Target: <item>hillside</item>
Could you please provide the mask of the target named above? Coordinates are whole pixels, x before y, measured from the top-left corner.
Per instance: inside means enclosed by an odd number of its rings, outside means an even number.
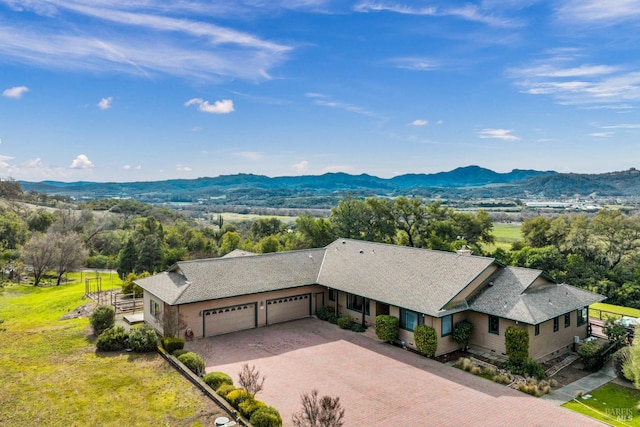
[[[348,193],[355,197],[378,196],[417,195],[433,198],[554,198],[595,196],[635,198],[640,197],[640,171],[633,169],[625,171],[600,174],[564,174],[551,171],[513,170],[508,173],[499,173],[477,166],[466,166],[449,171],[432,174],[406,174],[387,179],[364,174],[329,173],[317,176],[294,176],[272,177],[250,174],[227,175],[192,179],[179,179],[162,181],[110,183],[84,182],[68,183],[51,181],[35,182],[20,182],[24,190],[69,196],[79,200],[107,198],[130,198],[151,203],[184,202],[195,202],[211,204],[301,208],[310,207],[331,207]]]

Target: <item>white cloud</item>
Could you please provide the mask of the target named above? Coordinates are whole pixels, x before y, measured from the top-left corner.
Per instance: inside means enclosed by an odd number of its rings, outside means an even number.
[[[439,120],[435,123],[438,125],[440,125],[444,124],[444,121],[443,120]]]
[[[16,87],[9,88],[4,90],[2,94],[4,96],[10,98],[16,99],[20,99],[24,93],[28,92],[29,88],[25,86],[14,86]]]
[[[510,141],[515,140],[520,140],[520,138],[512,134],[513,130],[501,129],[496,129],[486,128],[481,130],[477,131],[477,137],[484,139],[497,139]]]
[[[423,57],[399,57],[397,58],[393,58],[388,61],[396,67],[402,69],[417,71],[431,71],[442,67],[441,62],[427,58]]]
[[[313,104],[320,106],[332,108],[337,109],[370,117],[384,118],[379,115],[364,108],[351,104],[329,99],[326,95],[315,93],[308,93],[304,95],[315,100],[314,101]]]
[[[482,7],[470,4],[458,7],[412,6],[408,5],[409,3],[402,4],[383,0],[371,1],[373,0],[364,0],[354,6],[354,11],[363,13],[380,12],[389,12],[408,15],[444,17],[453,17],[474,22],[478,22],[495,27],[517,27],[522,25],[518,20],[499,16],[499,10]]]
[[[640,124],[619,124],[621,125],[616,125],[602,126],[603,129],[640,129]]]
[[[192,170],[192,168],[188,166],[181,165],[177,165],[176,167],[176,171],[179,172],[191,172]]]
[[[629,66],[605,64],[575,63],[584,59],[581,51],[574,49],[564,52],[560,50],[552,51],[549,57],[528,66],[510,69],[507,75],[514,79],[523,92],[534,95],[548,95],[554,97],[559,104],[587,106],[617,105],[618,110],[628,109],[629,102],[640,100],[640,72],[634,70]]]
[[[200,98],[193,98],[184,103],[185,107],[188,107],[192,105],[197,105],[199,111],[215,114],[227,114],[235,111],[234,108],[233,101],[228,99],[217,101],[212,104]]]
[[[131,165],[127,164],[126,164],[122,166],[122,169],[125,170],[129,170],[131,169]]]
[[[252,34],[208,22],[200,12],[204,9],[212,10],[217,8],[209,4],[188,1],[168,6],[158,2],[35,0],[20,3],[14,9],[16,14],[31,11],[40,15],[39,26],[19,23],[4,25],[0,28],[0,53],[14,61],[52,68],[124,73],[148,76],[159,73],[211,81],[228,80],[238,78],[253,81],[270,80],[269,69],[285,61],[292,47],[262,39]],[[59,16],[69,12],[79,16],[71,27]]]
[[[263,154],[258,152],[250,152],[246,151],[244,152],[239,152],[233,153],[236,155],[252,161],[256,161],[261,159],[263,158]]]
[[[103,110],[110,109],[111,107],[112,102],[113,98],[111,97],[105,97],[107,98],[102,98],[98,103],[97,105],[99,109]]]
[[[590,133],[589,136],[599,138],[607,138],[616,134],[613,132],[593,132],[595,133]]]
[[[307,173],[308,171],[309,166],[309,162],[305,160],[304,160],[300,162],[292,165],[293,168],[297,173],[302,174]]]
[[[418,127],[425,126],[428,124],[428,120],[418,119],[416,119],[410,123],[410,125]]]
[[[640,0],[566,0],[559,3],[557,13],[560,19],[574,23],[587,24],[597,24],[606,25],[615,24],[619,22],[637,19],[640,15]]]
[[[94,165],[85,154],[80,154],[74,159],[69,167],[71,169],[87,169],[92,168],[95,166]]]

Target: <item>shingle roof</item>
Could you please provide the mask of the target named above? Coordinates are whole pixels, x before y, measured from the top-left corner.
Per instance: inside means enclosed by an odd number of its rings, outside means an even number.
[[[433,316],[443,315],[445,306],[477,278],[497,261],[491,258],[428,250],[348,239],[339,239],[324,248],[294,251],[248,256],[229,257],[179,262],[170,271],[135,281],[138,285],[171,305],[176,305],[284,289],[313,284],[321,285]],[[472,310],[533,324],[539,323],[581,307],[603,300],[603,296],[563,284],[532,285],[543,273],[539,270],[501,266],[469,300]]]
[[[531,286],[542,274],[540,270],[512,267],[506,267],[497,271],[491,278],[492,286],[486,286],[469,306],[473,310],[529,324],[537,324],[577,309],[604,300],[604,296],[584,290],[565,284],[558,284],[550,282],[541,285]]]
[[[316,283],[325,248],[247,256],[178,262],[174,272],[164,273],[135,281],[138,285],[172,305],[188,303],[270,291],[312,284]],[[173,293],[169,291],[172,285],[175,289]]]
[[[346,239],[339,239],[328,246],[324,262],[318,280],[320,284],[383,302],[434,316],[463,289],[490,266],[495,263],[495,259],[447,252],[436,251]]]

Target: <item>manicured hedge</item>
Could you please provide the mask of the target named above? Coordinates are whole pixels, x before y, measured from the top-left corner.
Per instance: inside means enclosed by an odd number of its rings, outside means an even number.
[[[162,344],[164,348],[168,353],[173,354],[174,351],[179,349],[183,349],[185,344],[185,340],[181,338],[169,337],[167,337],[162,339]]]
[[[250,398],[239,403],[238,408],[241,415],[247,419],[250,419],[254,412],[255,412],[261,408],[268,406],[264,402]]]
[[[350,316],[346,315],[345,316],[341,316],[337,318],[337,324],[340,328],[345,329],[350,329],[353,323],[353,322]]]
[[[393,342],[397,340],[399,336],[399,318],[389,315],[377,315],[375,322],[375,332],[377,337],[383,341],[389,342]]]
[[[115,311],[113,307],[109,306],[97,306],[93,312],[90,318],[90,323],[93,329],[96,336],[98,336],[108,329],[115,325]]]
[[[521,328],[514,326],[508,326],[505,331],[505,344],[507,356],[510,362],[516,365],[520,365],[528,358],[529,342],[529,336],[527,331]]]
[[[433,356],[437,349],[437,334],[434,328],[426,325],[417,325],[414,330],[414,339],[417,350],[422,354],[426,356]]]
[[[131,349],[136,352],[151,352],[156,350],[158,338],[155,330],[147,324],[143,324],[141,327],[132,329],[129,334],[129,344]]]
[[[96,346],[97,350],[102,351],[117,351],[125,349],[126,343],[128,336],[127,331],[121,326],[115,326],[106,330],[100,334],[96,342]]]
[[[214,390],[217,390],[221,385],[226,384],[233,385],[233,379],[227,374],[223,372],[212,372],[207,374],[203,377],[203,381],[208,385]]]
[[[201,375],[204,371],[204,362],[203,358],[199,355],[193,352],[189,352],[178,356],[178,360],[182,363],[193,372],[197,375]]]
[[[275,408],[267,406],[259,409],[253,413],[250,419],[250,423],[255,427],[281,427],[283,422],[281,417],[279,413]]]

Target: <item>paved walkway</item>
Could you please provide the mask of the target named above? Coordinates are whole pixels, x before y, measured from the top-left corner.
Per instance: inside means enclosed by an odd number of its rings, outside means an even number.
[[[599,371],[582,378],[574,382],[550,392],[542,397],[542,399],[559,406],[567,402],[573,400],[577,395],[579,391],[585,394],[602,386],[614,379],[617,376],[610,362],[604,368]]]
[[[300,393],[316,388],[321,395],[339,396],[345,410],[345,426],[484,426],[602,426],[600,422],[496,383],[402,349],[338,327],[315,319],[296,321],[188,342],[186,347],[204,356],[208,372],[215,371],[228,372],[235,380],[244,362],[254,365],[266,376],[265,387],[258,398],[277,408],[283,417],[285,426],[290,426],[292,413],[300,409]]]

